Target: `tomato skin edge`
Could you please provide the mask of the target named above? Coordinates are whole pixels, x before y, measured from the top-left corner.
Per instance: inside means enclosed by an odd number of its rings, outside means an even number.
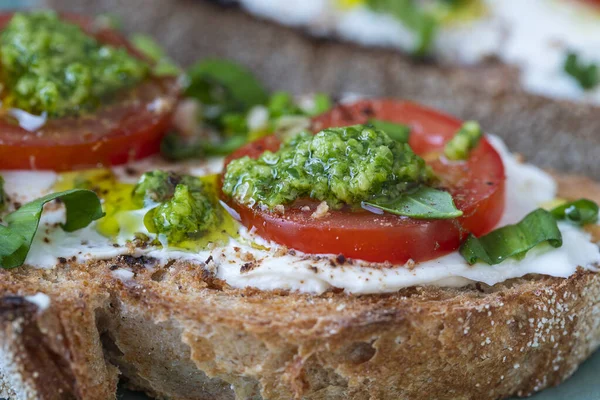
[[[95,112],[82,117],[82,119],[98,118],[97,126],[102,133],[89,133],[89,124],[76,122],[77,118],[60,118],[48,120],[44,126],[32,132],[26,130],[4,117],[0,119],[0,169],[11,170],[48,170],[61,171],[117,165],[144,158],[159,152],[161,140],[171,126],[171,119],[180,94],[180,89],[175,77],[163,78],[150,77],[135,87],[151,87],[159,93],[152,98],[164,101],[167,107],[156,112],[144,108],[151,102],[140,99],[141,105],[137,109],[126,103],[121,111],[114,114],[110,107],[103,106]],[[145,59],[120,33],[110,29],[94,30],[92,18],[72,13],[59,13],[60,17],[81,26],[87,33],[95,36],[102,42],[126,48],[129,53],[138,58]],[[0,30],[10,21],[14,13],[0,13]],[[117,115],[112,127],[106,129],[103,124],[107,115]]]

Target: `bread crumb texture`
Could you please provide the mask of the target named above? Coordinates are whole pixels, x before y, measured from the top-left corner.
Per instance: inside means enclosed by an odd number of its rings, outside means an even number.
[[[3,390],[14,390],[18,399],[57,398],[114,399],[117,379],[120,372],[129,386],[160,398],[206,399],[498,399],[513,395],[524,396],[559,383],[571,374],[600,344],[600,274],[581,270],[568,279],[529,276],[489,288],[481,285],[459,289],[421,287],[406,289],[391,295],[352,296],[332,291],[319,296],[291,293],[232,289],[201,268],[182,262],[147,269],[139,264],[119,265],[134,270],[133,279],[121,280],[112,275],[111,266],[123,259],[80,265],[66,262],[53,270],[20,269],[0,272],[3,294],[0,311]],[[52,298],[51,307],[43,312],[21,297],[42,291]]]

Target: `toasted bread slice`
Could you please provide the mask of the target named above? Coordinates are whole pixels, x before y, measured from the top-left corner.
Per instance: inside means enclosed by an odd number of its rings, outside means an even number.
[[[369,49],[346,43],[311,38],[296,30],[253,18],[234,7],[218,7],[205,0],[109,0],[105,1],[43,0],[49,6],[66,11],[92,14],[109,13],[123,17],[126,32],[146,32],[156,38],[176,60],[186,66],[204,57],[222,57],[238,61],[250,67],[268,87],[300,93],[318,91],[332,94],[359,93],[368,96],[406,98],[440,109],[464,119],[478,120],[486,130],[501,135],[511,149],[522,153],[533,163],[543,167],[581,174],[600,180],[600,163],[588,162],[597,158],[600,151],[600,131],[599,107],[549,99],[527,93],[519,86],[518,71],[510,66],[493,61],[473,67],[444,67],[431,63],[416,62],[395,50]]]
[[[67,262],[50,271],[25,267],[0,273],[0,314],[1,344],[0,389],[14,399],[114,399],[118,373],[131,386],[157,398],[182,399],[423,399],[499,399],[514,395],[525,396],[565,380],[600,344],[600,273],[580,270],[567,279],[538,276],[527,276],[490,287],[480,284],[460,289],[416,287],[385,295],[352,296],[334,290],[321,295],[231,289],[200,267],[181,262],[146,269],[141,260],[123,256],[115,260],[96,262],[85,265]],[[584,179],[575,189],[568,186],[575,178],[560,179],[563,198],[578,197],[583,193],[600,202],[599,185]],[[22,297],[40,292],[50,296],[49,307],[34,304]],[[112,271],[120,266],[134,270],[134,277],[125,280]]]

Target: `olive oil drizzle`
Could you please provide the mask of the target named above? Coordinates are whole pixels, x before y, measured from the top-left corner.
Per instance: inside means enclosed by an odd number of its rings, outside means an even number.
[[[219,223],[211,229],[195,236],[176,243],[167,243],[166,238],[149,232],[152,228],[145,217],[150,208],[139,208],[133,200],[132,195],[135,184],[120,182],[110,169],[94,169],[82,171],[62,173],[53,188],[56,192],[76,188],[82,188],[93,190],[102,200],[106,216],[96,222],[96,228],[99,233],[117,243],[121,239],[134,243],[141,241],[145,245],[190,251],[203,251],[214,245],[226,245],[230,239],[239,237],[239,223],[228,214],[219,203],[218,196],[217,174],[199,177],[203,184],[206,196],[211,200],[218,215]]]

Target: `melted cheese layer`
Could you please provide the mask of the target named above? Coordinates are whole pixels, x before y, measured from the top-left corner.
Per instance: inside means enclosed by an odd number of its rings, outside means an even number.
[[[72,233],[65,232],[55,223],[64,220],[64,210],[59,208],[45,211],[26,263],[30,266],[40,268],[54,268],[60,257],[84,262],[95,259],[107,259],[126,254],[156,258],[155,264],[164,264],[173,259],[186,260],[210,271],[233,287],[255,287],[263,290],[286,289],[311,293],[321,293],[332,287],[340,288],[350,293],[360,294],[393,292],[406,287],[421,285],[452,287],[463,286],[473,282],[480,282],[490,285],[531,274],[539,274],[565,278],[573,274],[578,267],[593,269],[600,263],[600,253],[597,245],[591,242],[590,235],[577,227],[565,222],[558,223],[565,243],[558,249],[543,245],[531,250],[523,260],[509,259],[496,266],[480,264],[469,266],[457,252],[413,266],[399,265],[390,267],[356,260],[339,264],[335,255],[310,255],[288,250],[264,240],[241,226],[239,238],[230,240],[226,246],[217,246],[209,250],[194,252],[171,249],[152,248],[136,249],[126,245],[132,232],[122,234],[114,241],[99,234],[93,224],[86,228]],[[556,197],[556,184],[548,174],[533,166],[520,163],[509,153],[500,139],[490,136],[491,141],[503,158],[507,175],[506,190],[506,210],[499,226],[517,222],[528,213]],[[25,203],[50,191],[57,178],[56,174],[49,172],[19,172],[3,172],[6,182],[6,190],[11,198]],[[214,173],[220,163],[212,159],[208,164],[191,166],[187,172],[201,174]],[[137,170],[152,169],[157,164],[147,160],[136,165]],[[134,275],[130,270],[117,270],[118,278],[126,281]],[[139,231],[144,231],[144,224],[138,224]],[[134,211],[141,218],[144,212]],[[132,177],[122,177],[128,181]],[[123,172],[118,168],[117,175]]]

